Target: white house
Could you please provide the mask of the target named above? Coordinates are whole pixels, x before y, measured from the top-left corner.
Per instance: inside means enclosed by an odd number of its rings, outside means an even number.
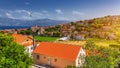
[[[57,41],[65,41],[70,40],[70,37],[64,37],[57,39]]]
[[[26,50],[26,53],[27,51],[30,55],[31,56],[34,48],[33,43],[33,38],[34,37],[25,35],[19,34],[13,34],[12,37],[13,37],[15,42],[21,45],[25,46]],[[34,45],[35,45],[35,44],[34,43]]]

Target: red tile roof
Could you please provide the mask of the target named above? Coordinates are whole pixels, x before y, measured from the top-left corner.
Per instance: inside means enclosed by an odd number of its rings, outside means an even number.
[[[78,54],[80,50],[81,46],[72,45],[64,44],[57,43],[47,42],[41,42],[39,46],[34,50],[34,53],[42,54],[55,57],[61,58],[69,60],[75,61]]]
[[[28,46],[33,44],[33,40],[31,39],[34,39],[30,36],[19,34],[12,34],[12,36],[14,40],[16,43],[24,45],[24,46]]]
[[[33,45],[33,41],[25,41],[27,42],[23,42],[22,45],[26,46],[30,46]]]

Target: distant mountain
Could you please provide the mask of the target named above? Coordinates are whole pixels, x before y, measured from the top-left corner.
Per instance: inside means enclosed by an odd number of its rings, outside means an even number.
[[[22,20],[16,19],[4,18],[0,18],[0,26],[35,26],[33,25],[42,26],[51,26],[59,24],[63,24],[67,22],[69,21],[62,20],[58,20],[44,19],[30,20]]]

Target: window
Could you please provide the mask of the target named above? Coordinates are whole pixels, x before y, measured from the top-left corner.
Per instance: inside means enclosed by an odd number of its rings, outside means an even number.
[[[29,52],[29,48],[27,48],[27,52]]]
[[[81,64],[82,63],[80,59],[78,59],[78,64]]]
[[[28,39],[25,41],[30,41]]]
[[[78,60],[78,64],[80,64],[80,60]]]
[[[36,55],[36,59],[39,59],[39,55]]]
[[[31,47],[31,51],[33,48],[34,47]]]
[[[57,62],[57,59],[53,60],[56,62]]]

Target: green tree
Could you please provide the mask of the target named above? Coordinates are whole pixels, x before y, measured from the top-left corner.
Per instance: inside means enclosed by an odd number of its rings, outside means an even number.
[[[22,30],[19,32],[20,34],[31,35],[33,34],[32,30],[28,29],[26,30]]]
[[[97,46],[93,43],[95,42],[88,41],[85,47],[87,49],[85,50],[91,51],[90,55],[88,56],[86,56],[86,60],[84,66],[83,64],[83,68],[114,68],[120,60],[120,51],[117,49],[112,48],[108,47],[103,47]]]
[[[74,22],[70,22],[72,26],[73,24],[74,26]]]
[[[22,34],[26,34],[24,30],[22,30],[18,33]]]
[[[29,57],[28,53],[25,52],[25,48],[23,46],[16,44],[18,43],[13,42],[13,40],[11,36],[8,36],[0,33],[0,68],[29,68],[32,63],[32,59],[33,58]]]

